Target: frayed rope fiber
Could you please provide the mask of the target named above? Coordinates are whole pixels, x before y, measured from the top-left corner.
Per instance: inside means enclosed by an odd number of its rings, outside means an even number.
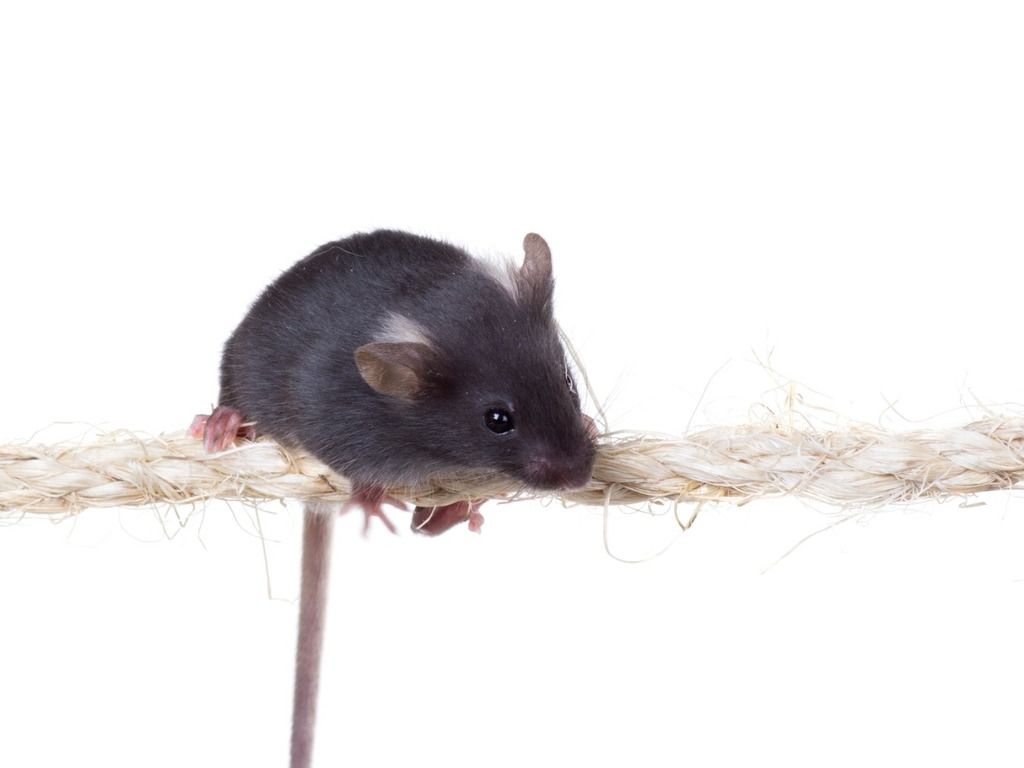
[[[781,426],[717,427],[678,437],[617,433],[602,437],[592,480],[585,488],[553,494],[569,503],[604,505],[663,500],[673,502],[720,500],[742,501],[789,494],[835,505],[858,506],[967,495],[984,491],[1012,489],[1024,485],[1024,418],[992,418],[951,429],[927,429],[895,433],[864,425],[840,431],[799,430]],[[339,501],[349,497],[350,483],[307,454],[285,448],[267,439],[244,443],[216,455],[206,454],[200,441],[181,432],[148,438],[125,432],[111,432],[85,444],[0,446],[0,513],[73,514],[85,508],[195,503],[213,499],[260,501],[281,499]],[[391,489],[395,496],[425,506],[448,504],[462,499],[544,495],[524,493],[515,481],[496,476],[467,475],[424,487]]]

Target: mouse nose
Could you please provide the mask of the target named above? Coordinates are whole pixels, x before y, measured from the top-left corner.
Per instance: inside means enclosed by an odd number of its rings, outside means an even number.
[[[555,458],[548,456],[535,456],[529,459],[524,467],[526,481],[534,488],[544,490],[569,489],[583,487],[590,479],[593,467],[593,454],[589,453],[578,458]]]

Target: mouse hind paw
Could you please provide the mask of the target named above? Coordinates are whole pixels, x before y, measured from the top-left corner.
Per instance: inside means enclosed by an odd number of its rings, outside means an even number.
[[[361,508],[364,514],[363,536],[368,535],[371,518],[379,518],[392,534],[397,534],[397,528],[388,517],[382,508],[386,504],[394,507],[403,511],[407,509],[407,505],[400,500],[385,493],[383,488],[375,487],[355,486],[353,490],[352,498],[343,505],[341,512],[344,513],[356,507]]]
[[[435,507],[417,506],[414,512],[411,526],[413,531],[419,533],[430,536],[436,536],[463,522],[468,522],[468,527],[471,532],[481,533],[484,517],[479,511],[479,507],[483,504],[483,500],[470,500],[457,502],[448,505]]]

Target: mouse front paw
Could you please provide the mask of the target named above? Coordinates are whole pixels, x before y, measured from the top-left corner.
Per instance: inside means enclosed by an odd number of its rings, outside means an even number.
[[[200,414],[195,416],[188,430],[190,436],[203,439],[205,449],[211,453],[223,451],[239,439],[254,439],[256,435],[253,426],[244,424],[245,419],[242,413],[238,410],[229,406],[217,406],[211,415]]]

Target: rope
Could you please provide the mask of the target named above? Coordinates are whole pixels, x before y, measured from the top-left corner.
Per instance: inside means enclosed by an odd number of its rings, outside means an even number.
[[[767,496],[794,495],[841,506],[880,505],[929,498],[961,497],[985,491],[1013,489],[1024,485],[1024,417],[989,418],[952,429],[927,429],[895,433],[864,425],[840,431],[801,430],[777,425],[711,428],[680,437],[614,433],[601,438],[592,481],[585,488],[552,494],[525,493],[514,480],[492,475],[465,475],[420,486],[389,488],[390,495],[425,506],[442,505],[469,498],[500,498],[554,495],[565,502],[594,505],[665,501],[731,500],[740,503]],[[73,515],[84,508],[196,503],[214,499],[259,501],[283,499],[345,501],[350,493],[350,483],[304,452],[284,448],[269,439],[247,442],[218,454],[206,454],[200,441],[181,432],[152,437],[113,431],[88,442],[47,445],[0,445],[0,513]]]

